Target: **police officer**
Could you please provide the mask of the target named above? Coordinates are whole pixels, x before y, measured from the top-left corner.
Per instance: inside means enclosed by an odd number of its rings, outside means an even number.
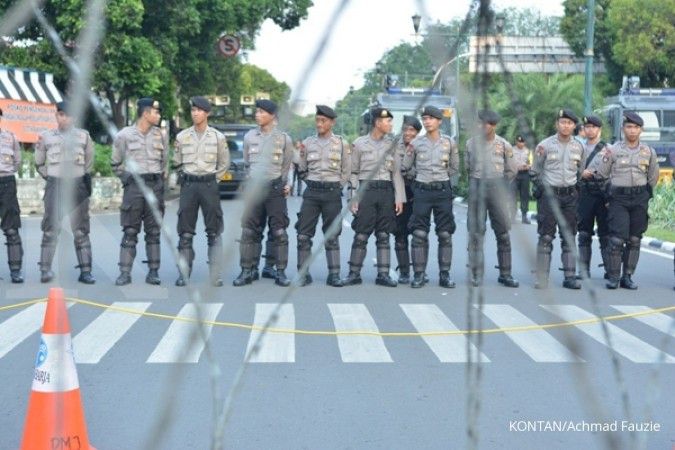
[[[317,105],[315,120],[317,134],[306,138],[299,147],[298,160],[298,169],[307,186],[304,192],[303,200],[296,224],[298,257],[297,266],[299,270],[311,254],[312,238],[315,232],[319,216],[322,216],[322,229],[324,234],[340,214],[342,203],[341,198],[342,188],[348,181],[351,174],[351,153],[349,144],[339,136],[333,134],[332,130],[337,116],[334,110],[324,105]],[[324,242],[329,273],[327,281],[328,286],[339,287],[343,285],[340,276],[340,253],[339,244],[340,226],[336,235]],[[303,286],[312,282],[311,274],[307,273],[299,283]]]
[[[508,187],[515,176],[518,166],[511,145],[494,131],[501,118],[498,113],[490,110],[482,110],[478,115],[481,125],[480,134],[467,140],[466,165],[469,178],[469,205],[467,223],[469,234],[468,246],[472,282],[475,287],[482,283],[484,270],[484,253],[483,246],[487,213],[496,238],[499,273],[498,282],[505,286],[514,288],[519,286],[519,282],[512,276],[511,269],[510,216]]]
[[[145,233],[146,255],[149,270],[145,280],[147,284],[157,285],[161,282],[158,273],[160,265],[160,236],[161,224],[156,220],[151,207],[151,203],[147,201],[131,173],[134,169],[147,188],[153,192],[157,200],[156,206],[162,218],[164,213],[164,180],[167,173],[168,139],[158,126],[161,119],[161,108],[159,102],[151,98],[142,98],[137,101],[137,123],[121,129],[114,141],[111,162],[112,168],[121,180],[124,190],[120,218],[123,233],[119,260],[120,274],[116,281],[116,285],[121,286],[131,283],[131,270],[136,254],[136,246],[142,225]],[[132,160],[136,169],[129,167]]]
[[[534,195],[537,200],[537,217],[539,238],[537,248],[537,280],[535,287],[541,289],[548,287],[553,241],[557,226],[562,240],[562,252],[561,257],[564,274],[563,287],[570,289],[580,289],[580,283],[576,278],[576,263],[573,250],[577,228],[576,212],[578,195],[577,186],[583,168],[582,161],[584,149],[581,143],[572,136],[578,119],[574,113],[567,109],[560,109],[558,113],[556,123],[557,133],[540,142],[536,148],[532,170],[534,186]],[[557,203],[563,217],[563,222],[559,222],[554,215],[552,203]],[[566,240],[562,231],[565,226],[572,237],[572,241]],[[551,189],[551,196],[545,193],[545,184]]]
[[[371,119],[373,127],[370,133],[356,139],[353,144],[350,182],[352,189],[358,189],[361,184],[366,184],[359,201],[352,204],[352,211],[355,216],[352,222],[352,228],[355,233],[350,256],[350,270],[348,276],[344,281],[344,285],[355,285],[363,283],[360,273],[365,258],[368,238],[374,231],[376,238],[376,247],[377,273],[376,284],[388,287],[396,287],[398,283],[389,276],[390,260],[390,233],[394,232],[396,225],[396,215],[402,214],[403,204],[406,200],[404,183],[401,174],[394,141],[391,135],[393,114],[387,109],[378,107],[371,110]]]
[[[410,173],[402,171],[405,186],[406,198],[406,202],[403,207],[403,212],[396,217],[396,230],[394,234],[394,246],[397,259],[399,275],[398,282],[404,284],[410,283],[410,264],[409,243],[408,239],[410,232],[408,227],[410,218],[412,214],[413,198],[413,192],[412,185],[414,181],[414,173],[411,169]],[[401,166],[408,146],[421,130],[422,126],[421,122],[414,116],[404,115],[401,134],[397,147],[397,157]]]
[[[51,269],[60,230],[60,225],[64,215],[69,215],[80,275],[78,281],[85,284],[94,284],[95,280],[91,273],[92,267],[92,253],[90,239],[89,198],[91,194],[91,170],[93,166],[93,144],[88,131],[73,127],[72,117],[67,112],[68,104],[64,101],[56,104],[56,115],[57,129],[43,132],[35,146],[35,165],[41,176],[46,179],[44,198],[44,214],[41,226],[43,233],[40,258],[41,282],[46,283],[52,280],[54,275]],[[65,187],[72,189],[71,205],[63,204]]]
[[[218,180],[228,170],[230,158],[226,139],[223,134],[208,125],[208,119],[211,109],[211,104],[205,97],[197,96],[190,99],[193,125],[176,136],[173,162],[178,174],[178,178],[181,185],[179,204],[177,229],[179,238],[178,251],[187,266],[187,274],[189,278],[195,254],[191,243],[196,232],[196,224],[199,208],[202,209],[207,238],[210,279],[213,286],[222,286],[223,282],[220,278],[220,270],[222,266],[222,248],[221,235],[223,231],[223,214],[220,202]],[[175,285],[184,286],[187,280],[181,270]]]
[[[595,224],[597,224],[598,234],[602,259],[605,270],[608,266],[609,250],[609,234],[607,214],[605,203],[605,189],[606,181],[599,177],[594,176],[593,169],[602,159],[601,152],[606,148],[606,143],[601,138],[602,121],[598,116],[591,115],[583,117],[583,122],[586,138],[584,153],[582,164],[584,168],[580,182],[580,192],[577,209],[578,245],[580,268],[580,277],[590,278],[590,268],[592,249],[592,237],[594,233]]]
[[[0,108],[0,227],[5,235],[11,283],[23,283],[24,279],[21,272],[23,251],[21,238],[18,231],[21,226],[20,210],[17,198],[17,193],[15,175],[21,163],[21,152],[18,140],[11,131],[2,129],[2,111]]]
[[[407,172],[411,170],[415,171],[413,212],[409,224],[412,235],[411,250],[414,275],[410,287],[421,288],[426,282],[424,275],[429,252],[428,234],[430,230],[430,219],[433,211],[438,244],[439,286],[454,289],[455,283],[450,276],[452,257],[452,235],[456,228],[453,214],[451,177],[459,171],[459,154],[455,142],[449,137],[441,133],[440,128],[443,118],[442,110],[433,106],[425,106],[421,115],[426,134],[416,138],[409,145],[403,161],[403,170]]]
[[[290,191],[288,176],[293,157],[293,144],[291,138],[276,127],[277,104],[270,100],[265,99],[256,101],[255,119],[258,127],[248,132],[244,138],[244,162],[249,165],[252,176],[264,177],[267,183],[263,197],[245,215],[242,220],[242,231],[240,243],[240,259],[241,273],[233,282],[234,287],[249,284],[255,279],[254,265],[259,261],[262,248],[262,235],[267,222],[273,238],[274,260],[276,264],[275,283],[280,286],[287,286],[291,283],[286,276],[285,271],[288,261],[288,236],[286,230],[289,224],[287,212],[286,197]]]
[[[619,285],[623,288],[634,290],[638,287],[632,280],[639,257],[641,237],[648,227],[648,205],[652,190],[658,181],[659,167],[654,149],[639,140],[643,125],[643,120],[635,111],[624,111],[623,127],[624,140],[604,150],[602,159],[597,168],[597,174],[609,180],[609,203],[608,207],[610,246],[609,264],[607,268],[609,279],[606,285],[608,289],[616,289]],[[623,262],[623,275],[620,274]]]
[[[516,203],[520,202],[521,217],[523,225],[532,223],[527,216],[529,206],[530,192],[530,179],[531,159],[530,150],[527,148],[525,140],[522,135],[517,135],[515,146],[513,149],[513,156],[516,163],[517,170],[517,174],[512,184],[513,188],[514,204],[513,208],[514,216],[517,209]]]

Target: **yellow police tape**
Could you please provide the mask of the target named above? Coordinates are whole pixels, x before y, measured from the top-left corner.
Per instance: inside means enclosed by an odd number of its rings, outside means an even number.
[[[405,331],[397,332],[372,331],[368,330],[335,331],[315,330],[306,330],[268,327],[266,333],[285,334],[300,334],[314,336],[365,336],[398,337],[451,336],[484,333],[482,334],[513,333],[526,331],[545,330],[553,328],[561,328],[592,324],[604,321],[608,322],[675,311],[675,305],[631,313],[562,322],[557,322],[540,325],[524,325],[515,327],[493,328],[488,328],[481,330],[461,330],[410,332]],[[233,322],[223,322],[215,320],[201,320],[191,317],[184,317],[144,311],[135,309],[109,305],[92,301],[68,297],[67,301],[74,303],[117,312],[158,319],[192,323],[200,323],[217,327],[234,328],[253,331],[264,331],[265,327],[250,324]],[[39,298],[0,307],[0,312],[46,302],[47,298]]]
[[[631,313],[568,321],[545,324],[483,329],[458,330],[419,332],[385,332],[365,330],[335,331],[276,328],[272,327],[266,329],[266,333],[324,336],[367,336],[390,337],[420,337],[443,336],[479,334],[477,333],[490,334],[520,332],[569,327],[606,321],[613,321],[675,311],[675,305]],[[208,320],[200,321],[196,318],[184,317],[166,314],[149,312],[130,308],[119,307],[93,301],[75,298],[66,298],[69,302],[118,312],[159,319],[192,323],[201,323],[205,325],[243,329],[253,331],[264,331],[264,327],[251,324]],[[46,302],[47,298],[40,298],[0,307],[0,312],[7,310],[25,307],[39,303]]]

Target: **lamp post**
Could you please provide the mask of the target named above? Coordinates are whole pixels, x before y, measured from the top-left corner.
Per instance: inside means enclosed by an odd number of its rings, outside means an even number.
[[[586,48],[584,53],[585,57],[585,73],[584,96],[584,113],[587,115],[592,112],[592,93],[593,71],[594,43],[595,0],[587,0],[587,15],[586,38]]]

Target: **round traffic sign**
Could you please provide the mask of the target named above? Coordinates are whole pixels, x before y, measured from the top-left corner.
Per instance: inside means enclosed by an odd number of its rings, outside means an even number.
[[[221,54],[226,57],[231,57],[236,55],[240,49],[241,44],[239,38],[235,36],[231,35],[223,35],[218,41],[218,49]]]

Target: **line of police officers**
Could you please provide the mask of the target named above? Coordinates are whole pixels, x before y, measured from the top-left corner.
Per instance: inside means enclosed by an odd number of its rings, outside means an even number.
[[[329,273],[326,284],[336,287],[359,284],[369,235],[376,234],[377,284],[393,288],[398,284],[390,275],[390,234],[394,234],[399,274],[398,281],[419,289],[427,283],[428,237],[432,212],[438,241],[439,286],[451,288],[452,236],[456,228],[453,212],[451,177],[459,171],[459,151],[453,139],[439,132],[444,113],[433,105],[424,108],[421,115],[426,134],[417,137],[422,125],[415,117],[405,116],[400,138],[391,137],[392,113],[384,107],[371,110],[372,131],[350,144],[332,132],[337,115],[329,106],[316,106],[316,135],[306,138],[294,154],[291,138],[276,127],[277,105],[268,99],[256,102],[256,128],[247,133],[244,140],[244,159],[252,175],[265,178],[264,196],[243,215],[240,248],[241,273],[232,284],[242,286],[257,280],[264,228],[268,225],[273,241],[271,252],[276,266],[273,275],[278,286],[291,284],[285,273],[288,260],[288,217],[286,199],[290,191],[288,172],[293,161],[307,185],[296,224],[299,271],[305,268],[320,215],[324,235],[340,214],[344,186],[351,188],[354,235],[347,278],[340,279],[339,226],[324,242]],[[588,141],[584,145],[571,137],[578,120],[571,110],[559,110],[554,134],[537,145],[531,170],[521,144],[516,150],[494,131],[501,117],[493,111],[480,111],[481,132],[467,141],[466,166],[469,178],[468,245],[471,283],[481,285],[483,277],[483,243],[487,215],[497,239],[498,282],[508,287],[520,286],[511,273],[509,182],[527,170],[532,177],[538,213],[537,288],[547,287],[556,226],[562,238],[563,287],[579,290],[579,278],[589,278],[592,236],[596,222],[608,288],[637,289],[632,279],[639,256],[641,238],[647,227],[648,202],[659,175],[655,151],[639,140],[643,121],[637,113],[626,111],[623,126],[625,140],[610,147],[600,140],[601,120],[594,115],[582,118]],[[164,208],[164,185],[168,172],[168,139],[158,126],[161,115],[160,103],[150,98],[139,99],[137,123],[121,130],[115,138],[111,163],[124,188],[120,219],[123,232],[116,285],[129,285],[139,231],[145,232],[149,284],[159,284],[160,229]],[[57,104],[57,129],[41,134],[34,153],[38,172],[47,180],[40,266],[42,283],[53,280],[51,268],[61,219],[69,215],[80,272],[79,282],[94,284],[89,236],[89,205],[94,148],[88,132],[73,127],[66,101]],[[207,124],[211,106],[206,97],[191,98],[192,126],[177,135],[173,162],[181,189],[178,216],[179,286],[187,285],[194,258],[192,244],[199,207],[205,221],[211,284],[221,287],[223,214],[219,199],[217,180],[229,167],[229,153],[224,135]],[[14,176],[22,158],[14,134],[0,130],[0,225],[6,237],[12,283],[23,283],[19,209]],[[578,230],[581,267],[577,276],[573,248]],[[299,283],[304,286],[313,281],[306,269]],[[68,200],[62,194],[66,186],[74,193]],[[410,259],[414,274],[410,282]]]

